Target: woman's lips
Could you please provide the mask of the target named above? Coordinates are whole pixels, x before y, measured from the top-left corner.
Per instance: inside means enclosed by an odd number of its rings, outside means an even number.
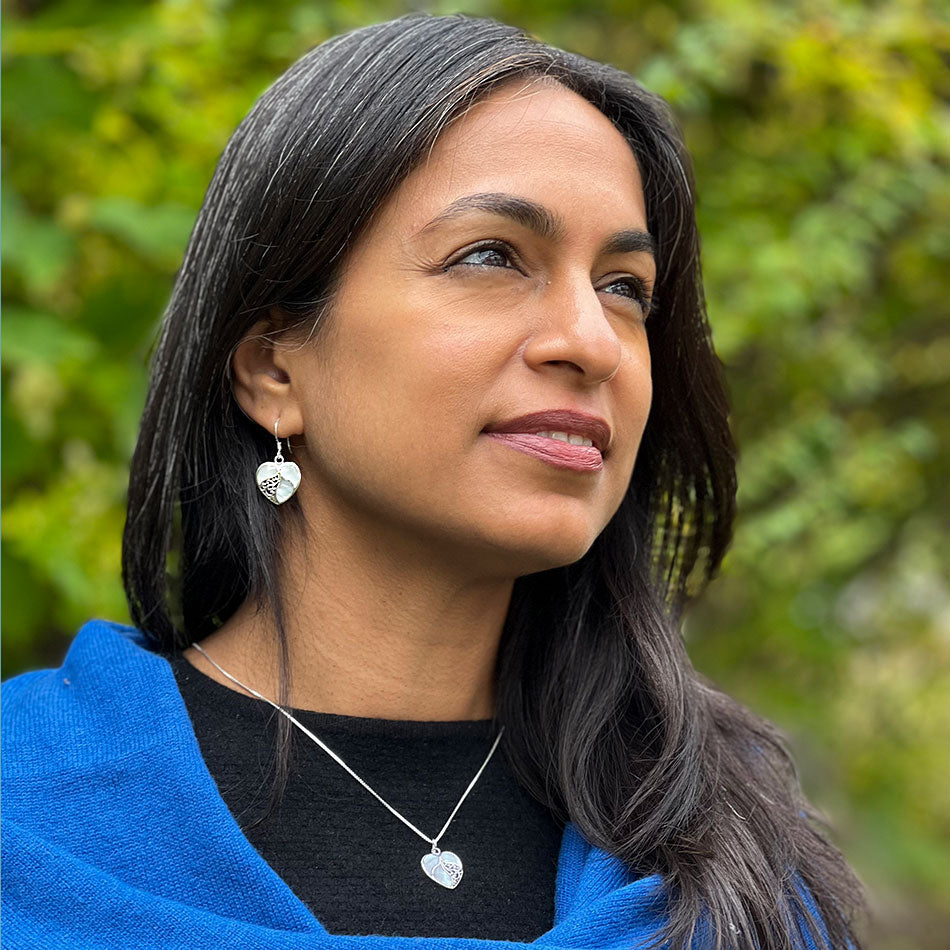
[[[577,445],[537,434],[519,433],[484,432],[487,436],[523,453],[534,456],[554,466],[578,472],[595,472],[603,469],[604,461],[600,450],[593,446]]]

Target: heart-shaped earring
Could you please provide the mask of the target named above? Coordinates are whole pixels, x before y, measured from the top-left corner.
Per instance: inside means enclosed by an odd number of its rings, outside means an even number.
[[[256,471],[256,482],[264,496],[275,505],[281,504],[289,499],[296,491],[300,483],[301,475],[299,467],[293,462],[285,462],[281,453],[281,442],[277,435],[279,419],[275,421],[275,439],[277,443],[277,451],[273,462],[263,462]]]

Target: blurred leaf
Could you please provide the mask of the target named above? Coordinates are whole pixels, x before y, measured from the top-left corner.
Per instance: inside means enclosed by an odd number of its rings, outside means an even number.
[[[50,293],[60,283],[76,256],[76,247],[74,237],[54,222],[37,218],[27,212],[24,202],[16,195],[4,188],[2,209],[4,236],[2,244],[2,259],[5,266],[13,268],[20,273],[29,293],[41,296]]]
[[[16,307],[9,307],[4,310],[2,329],[2,362],[9,367],[57,365],[67,360],[89,360],[99,349],[98,342],[53,315]]]
[[[121,240],[130,247],[163,265],[180,259],[195,219],[195,212],[186,207],[170,204],[153,207],[144,207],[139,203],[123,197],[116,196],[97,199],[94,203],[89,218],[90,225]]]

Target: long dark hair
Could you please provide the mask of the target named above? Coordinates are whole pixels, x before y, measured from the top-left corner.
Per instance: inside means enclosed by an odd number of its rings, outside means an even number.
[[[449,122],[505,81],[542,77],[559,82],[603,111],[629,143],[639,163],[658,264],[654,312],[647,324],[655,395],[628,492],[617,513],[585,556],[572,565],[517,579],[498,655],[496,719],[507,726],[505,755],[525,789],[637,872],[665,874],[670,896],[670,927],[659,937],[685,947],[702,931],[720,945],[776,950],[801,946],[806,930],[818,947],[858,946],[850,921],[860,893],[848,866],[818,828],[817,817],[800,794],[791,761],[774,729],[701,679],[691,666],[680,635],[682,611],[716,573],[730,540],[735,508],[735,459],[724,384],[705,316],[691,174],[687,154],[665,104],[620,70],[544,45],[517,29],[486,19],[413,15],[332,38],[300,59],[259,99],[226,146],[202,206],[164,319],[131,472],[122,571],[133,621],[164,650],[174,651],[213,632],[248,598],[276,614],[280,662],[280,703],[288,702],[290,671],[279,584],[281,541],[288,520],[303,516],[295,498],[277,509],[261,496],[249,475],[273,452],[273,439],[241,412],[230,391],[230,357],[261,315],[278,313],[292,330],[331,319],[334,284],[348,248]],[[278,716],[278,767],[270,804],[280,800],[290,764],[289,722]]]

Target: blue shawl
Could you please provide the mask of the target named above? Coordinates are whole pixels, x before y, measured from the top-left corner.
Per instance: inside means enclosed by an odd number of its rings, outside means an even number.
[[[443,937],[332,936],[249,843],[223,801],[207,769],[169,664],[153,650],[140,630],[94,620],[80,629],[60,669],[26,673],[8,680],[2,687],[2,846],[4,946],[20,948],[188,948],[192,950],[230,946],[260,950],[378,950],[385,948],[464,950],[526,946],[519,942]],[[618,859],[586,842],[571,822],[562,838],[556,882],[554,927],[531,943],[552,950],[625,950],[646,945],[666,921],[664,892],[659,875],[634,879]]]

